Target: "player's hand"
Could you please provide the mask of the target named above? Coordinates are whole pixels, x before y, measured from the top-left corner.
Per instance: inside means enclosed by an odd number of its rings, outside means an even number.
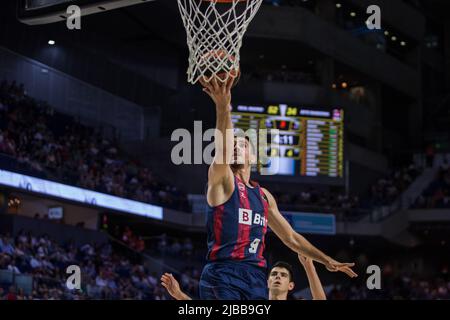
[[[332,272],[343,272],[349,276],[349,277],[353,278],[358,276],[351,268],[356,264],[352,263],[341,263],[336,261],[332,259],[330,259],[325,265],[327,269],[328,270]]]
[[[223,83],[220,81],[218,81],[214,76],[211,81],[207,82],[204,78],[199,80],[203,87],[203,91],[209,95],[216,105],[217,108],[226,110],[230,107],[231,101],[231,88],[233,84],[234,78],[233,76],[230,76],[227,82]]]
[[[162,285],[168,292],[172,297],[178,300],[180,300],[181,290],[178,281],[174,278],[172,274],[166,273],[162,275],[161,279],[161,283]]]

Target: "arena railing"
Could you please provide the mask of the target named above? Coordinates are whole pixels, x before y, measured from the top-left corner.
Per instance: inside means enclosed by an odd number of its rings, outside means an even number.
[[[0,286],[4,286],[2,285],[9,286],[13,286],[17,289],[22,289],[24,293],[24,294],[29,295],[32,293],[33,287],[33,276],[24,274],[19,274],[12,271],[6,270],[0,270]]]

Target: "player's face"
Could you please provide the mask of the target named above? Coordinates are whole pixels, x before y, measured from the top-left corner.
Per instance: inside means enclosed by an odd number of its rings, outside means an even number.
[[[248,140],[242,137],[235,137],[234,140],[234,145],[233,156],[232,167],[239,169],[249,165],[251,160],[252,153],[251,146]]]
[[[271,271],[269,275],[268,282],[268,286],[269,290],[278,293],[286,293],[294,288],[294,283],[290,281],[289,272],[287,269],[278,267],[274,267]]]

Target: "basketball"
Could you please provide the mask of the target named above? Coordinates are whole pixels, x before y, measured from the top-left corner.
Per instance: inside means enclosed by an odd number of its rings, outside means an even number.
[[[240,68],[235,66],[235,57],[229,54],[223,50],[213,50],[203,55],[201,61],[200,67],[204,69],[202,78],[198,81],[204,86],[204,82],[210,82],[214,77],[221,83],[227,82],[230,77],[234,78],[232,87],[234,88],[238,83],[240,79],[241,73]],[[217,72],[213,72],[212,70],[218,70]]]

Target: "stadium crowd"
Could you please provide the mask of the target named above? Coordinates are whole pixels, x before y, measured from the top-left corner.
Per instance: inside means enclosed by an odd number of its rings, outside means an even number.
[[[126,256],[114,251],[113,247],[108,243],[103,245],[87,244],[76,246],[72,243],[59,244],[47,236],[36,236],[30,233],[20,232],[15,238],[7,234],[0,235],[0,271],[5,270],[18,274],[33,276],[32,291],[25,294],[23,288],[17,288],[11,284],[0,284],[0,299],[16,300],[23,299],[47,300],[112,299],[165,300],[169,297],[159,283],[159,278],[157,274],[151,271],[142,263],[132,263]],[[180,275],[182,289],[195,297],[198,281],[192,277],[198,276],[199,272],[186,267]],[[71,290],[67,288],[66,283],[67,278],[66,269],[70,265],[78,265],[81,270],[81,290]]]
[[[295,194],[282,193],[276,192],[273,193],[279,205],[280,209],[293,211],[294,210],[307,210],[311,212],[332,212],[338,215],[339,221],[345,217],[350,217],[353,213],[357,212],[360,207],[360,202],[359,197],[355,195],[349,196],[342,192],[322,191],[313,188],[312,187]]]
[[[426,188],[422,195],[417,198],[414,208],[433,208],[437,209],[450,208],[450,167],[449,163],[446,158],[440,167],[437,175],[433,182]]]
[[[88,244],[77,246],[70,242],[64,245],[57,243],[48,236],[35,236],[29,233],[21,232],[14,238],[7,234],[0,235],[0,271],[5,270],[18,274],[33,276],[32,291],[28,293],[23,287],[14,285],[10,283],[2,284],[0,279],[0,300],[73,300],[96,299],[149,299],[162,300],[171,299],[160,284],[158,274],[151,272],[143,263],[133,263],[123,255],[116,253],[110,244],[105,244],[101,246]],[[330,286],[327,295],[328,300],[359,300],[363,299],[378,300],[403,299],[414,300],[421,300],[450,299],[450,280],[448,276],[448,269],[442,270],[440,274],[426,277],[393,270],[394,261],[383,266],[383,281],[381,290],[368,290],[365,281],[355,283],[350,281]],[[197,297],[198,283],[200,273],[197,269],[186,267],[177,277],[184,292],[193,297]],[[69,290],[66,286],[66,268],[70,265],[77,265],[81,267],[82,281],[82,290]],[[301,297],[293,293],[291,299],[301,299]]]
[[[390,174],[385,177],[379,179],[376,183],[372,185],[371,190],[371,206],[379,206],[388,205],[394,202],[399,196],[402,192],[406,190],[415,179],[421,172],[420,168],[413,164],[409,164],[409,165],[401,167],[392,171]]]
[[[411,276],[401,276],[393,278],[390,282],[382,285],[382,290],[368,290],[366,284],[356,285],[346,284],[333,286],[332,290],[328,294],[328,300],[372,300],[446,300],[450,299],[450,280],[442,278],[425,278],[415,275]]]
[[[124,243],[132,249],[138,252],[143,252],[145,249],[145,242],[141,236],[137,235],[135,235],[129,227],[126,227],[121,237],[122,242]]]
[[[176,209],[189,211],[189,206],[186,195],[179,191],[175,186],[165,183],[148,168],[133,159],[129,159],[121,152],[117,142],[109,140],[102,136],[99,131],[76,122],[72,117],[64,116],[56,112],[47,104],[36,100],[26,95],[23,85],[18,85],[14,82],[10,83],[3,81],[0,85],[0,152],[16,159],[18,168],[28,168],[27,172],[50,179],[56,180],[101,192]]]

